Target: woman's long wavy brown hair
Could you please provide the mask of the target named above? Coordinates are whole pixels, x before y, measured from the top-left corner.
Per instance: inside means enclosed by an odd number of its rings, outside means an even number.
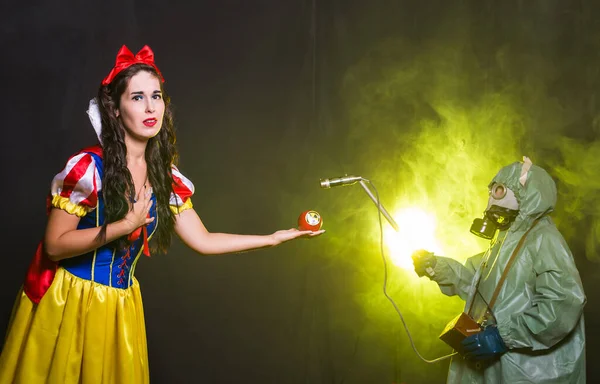
[[[115,112],[119,109],[121,96],[125,91],[132,76],[142,71],[148,72],[160,79],[159,75],[153,67],[145,64],[135,64],[120,72],[109,85],[99,87],[97,98],[102,120],[102,131],[101,136],[103,152],[103,160],[104,174],[102,184],[102,191],[105,204],[105,222],[98,236],[102,239],[106,239],[106,225],[124,218],[132,207],[131,198],[135,189],[132,177],[127,165],[127,148],[125,142],[125,128]],[[164,117],[161,128],[157,135],[148,140],[145,155],[149,180],[156,198],[156,208],[158,216],[157,226],[152,239],[151,248],[156,251],[165,252],[169,247],[174,229],[175,217],[169,206],[170,195],[173,191],[172,166],[178,159],[174,126],[170,100],[161,82],[161,91],[165,106]],[[121,249],[128,246],[127,238],[123,237],[113,242],[116,248]]]

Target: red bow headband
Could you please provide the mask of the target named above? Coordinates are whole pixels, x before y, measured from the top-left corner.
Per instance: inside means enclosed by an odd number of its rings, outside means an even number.
[[[135,64],[146,64],[152,66],[157,72],[162,82],[164,82],[164,78],[154,62],[154,54],[149,46],[145,45],[135,56],[124,44],[119,51],[116,58],[115,66],[102,82],[103,86],[109,85],[121,71]]]

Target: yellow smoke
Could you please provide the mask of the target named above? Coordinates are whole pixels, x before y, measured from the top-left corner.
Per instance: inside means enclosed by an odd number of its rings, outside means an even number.
[[[500,87],[486,86],[488,73],[480,67],[467,47],[434,42],[418,48],[399,39],[382,42],[346,72],[342,89],[350,129],[348,147],[355,154],[360,173],[376,185],[383,205],[396,217],[400,230],[397,234],[384,220],[385,254],[391,262],[388,289],[411,326],[419,348],[431,358],[450,351],[437,337],[447,322],[463,309],[461,299],[443,296],[436,284],[415,274],[410,256],[414,250],[422,248],[463,262],[469,257],[486,249],[487,242],[469,233],[469,228],[474,218],[481,217],[487,202],[487,185],[500,167],[521,159],[524,154],[519,144],[525,138],[528,118],[523,109],[519,83]],[[356,195],[353,204],[346,204],[349,212],[360,213],[361,233],[371,244],[362,251],[361,267],[365,272],[361,286],[357,284],[355,297],[361,305],[368,319],[383,329],[398,329],[400,323],[397,315],[381,291],[382,266],[376,257],[380,249],[377,210],[365,195],[359,204]],[[415,357],[401,330],[398,342],[403,355]],[[338,247],[345,247],[340,240]]]
[[[595,201],[600,184],[600,145],[564,137],[578,120],[578,109],[565,107],[548,89],[557,74],[552,62],[539,55],[512,51],[510,47],[495,47],[486,53],[484,62],[471,51],[467,38],[438,36],[435,40],[410,43],[400,38],[389,39],[376,44],[346,71],[340,92],[343,103],[341,120],[345,130],[335,141],[336,152],[319,156],[319,165],[332,167],[318,177],[352,172],[370,179],[378,189],[382,203],[398,222],[401,231],[396,234],[383,217],[384,243],[381,248],[377,209],[358,186],[316,193],[328,232],[321,240],[324,268],[328,274],[340,270],[347,288],[343,293],[354,298],[361,308],[366,331],[361,336],[377,345],[391,345],[402,358],[417,361],[392,305],[382,293],[383,275],[381,249],[388,261],[387,291],[396,301],[410,328],[418,348],[429,359],[450,351],[437,337],[447,323],[464,308],[461,299],[442,295],[436,284],[415,274],[409,254],[420,247],[462,261],[486,249],[487,242],[468,233],[473,219],[481,216],[487,202],[487,185],[501,167],[528,156],[555,176],[559,185],[559,202],[554,218],[568,241],[585,238],[588,259],[598,253],[600,237],[600,206]],[[356,327],[356,317],[340,316],[332,321],[340,329]],[[306,182],[315,183],[316,176]]]

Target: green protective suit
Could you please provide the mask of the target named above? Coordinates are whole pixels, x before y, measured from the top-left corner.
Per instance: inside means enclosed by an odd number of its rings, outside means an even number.
[[[519,180],[523,163],[517,162],[501,169],[492,181],[502,183],[514,192],[519,203],[519,215],[508,230],[501,232],[492,240],[488,251],[470,258],[464,265],[453,259],[437,256],[433,279],[445,295],[458,295],[466,302],[465,311],[476,320],[486,318],[496,323],[500,334],[509,350],[497,358],[479,365],[458,355],[452,359],[447,383],[508,383],[512,384],[529,383],[544,384],[548,383],[573,384],[586,383],[584,318],[582,313],[586,299],[579,274],[568,246],[551,219],[547,215],[555,207],[557,195],[555,183],[545,170],[535,165],[528,170],[524,186]],[[491,311],[487,311],[487,306],[508,261],[521,238],[537,218],[541,218],[532,230],[528,233],[500,291],[496,302]]]

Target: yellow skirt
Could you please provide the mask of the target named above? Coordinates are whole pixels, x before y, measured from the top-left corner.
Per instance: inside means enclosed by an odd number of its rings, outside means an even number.
[[[76,277],[62,268],[58,268],[53,284],[37,306],[21,290],[15,304],[0,361],[0,384],[9,384],[123,383],[149,383],[149,376],[146,337],[141,294],[137,280],[127,289],[113,288]]]

